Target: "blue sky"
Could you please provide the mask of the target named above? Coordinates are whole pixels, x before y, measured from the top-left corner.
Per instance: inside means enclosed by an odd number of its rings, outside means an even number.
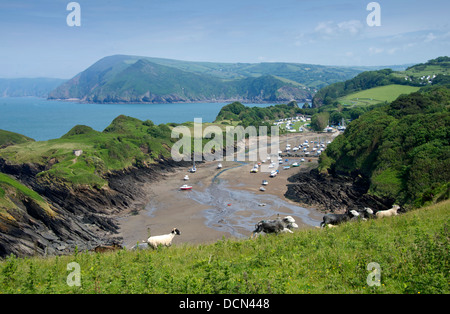
[[[197,61],[230,62],[290,62],[332,65],[388,65],[424,62],[435,57],[450,54],[450,0],[417,1],[397,0],[380,0],[381,14],[381,27],[368,27],[366,19],[369,12],[365,9],[371,0],[152,0],[77,0],[81,8],[81,27],[69,27],[66,22],[68,0],[0,0],[0,77],[49,77],[70,78],[103,57],[116,54],[127,54]]]

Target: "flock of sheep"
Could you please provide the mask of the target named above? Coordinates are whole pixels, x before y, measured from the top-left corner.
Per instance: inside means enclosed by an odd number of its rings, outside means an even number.
[[[350,210],[343,214],[326,214],[323,218],[323,220],[320,225],[322,227],[333,227],[338,225],[343,222],[353,220],[360,219],[365,220],[374,218],[378,218],[389,217],[398,215],[398,211],[401,207],[397,205],[393,205],[391,209],[387,210],[383,210],[375,211],[372,209],[367,207],[360,211],[354,210]]]
[[[373,209],[367,207],[360,211],[356,210],[351,210],[341,214],[328,214],[324,215],[323,220],[320,224],[320,227],[334,227],[344,222],[359,219],[365,220],[367,219],[388,217],[398,215],[398,211],[401,207],[395,204],[391,209],[387,210],[374,211]],[[256,237],[262,233],[282,233],[287,232],[292,233],[291,229],[298,228],[298,226],[290,215],[283,218],[278,217],[273,220],[262,220],[257,223],[251,237]],[[132,250],[150,248],[157,249],[159,245],[168,247],[171,246],[173,238],[177,235],[181,234],[177,228],[173,228],[170,233],[162,235],[154,236],[149,237],[146,242],[140,243],[132,247]]]

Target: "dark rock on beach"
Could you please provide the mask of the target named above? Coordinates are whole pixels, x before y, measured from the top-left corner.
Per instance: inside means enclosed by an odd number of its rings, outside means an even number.
[[[392,200],[381,199],[375,196],[367,194],[370,184],[368,180],[359,175],[352,177],[333,174],[322,174],[316,169],[305,172],[300,172],[290,177],[287,191],[284,195],[290,199],[310,207],[315,207],[319,210],[325,212],[342,212],[346,210],[359,209],[365,207],[369,207],[381,210],[389,209],[394,201]]]

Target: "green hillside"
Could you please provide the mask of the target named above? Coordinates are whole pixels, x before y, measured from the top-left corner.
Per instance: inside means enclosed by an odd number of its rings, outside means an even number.
[[[59,139],[55,139],[47,141],[31,142],[10,146],[0,150],[0,157],[6,160],[11,164],[22,164],[31,163],[48,168],[38,174],[37,179],[50,184],[54,179],[70,185],[84,185],[102,187],[106,182],[104,176],[110,171],[124,169],[131,166],[145,166],[162,157],[170,158],[170,147],[172,146],[171,131],[167,125],[155,125],[150,120],[144,121],[124,116],[119,116],[102,132],[98,132],[87,126],[76,126]],[[73,154],[73,150],[83,150],[82,155],[77,157]]]
[[[320,158],[320,169],[333,173],[339,173],[354,176],[360,175],[370,180],[370,186],[369,193],[383,198],[390,199],[403,205],[414,206],[421,206],[426,203],[449,198],[450,166],[450,148],[449,144],[450,116],[450,89],[445,87],[432,87],[407,95],[403,95],[399,97],[389,105],[380,106],[364,114],[349,124],[344,134],[336,138],[327,148]]]
[[[377,87],[354,93],[337,99],[338,102],[344,105],[352,106],[367,105],[375,105],[379,103],[388,102],[393,102],[396,98],[402,94],[407,94],[418,91],[419,87],[410,86],[404,85],[393,84],[391,85]]]
[[[370,294],[449,294],[449,248],[448,235],[450,203],[446,201],[432,206],[390,218],[348,223],[333,229],[310,229],[297,231],[293,234],[269,235],[255,239],[233,240],[221,240],[211,244],[192,245],[184,244],[156,250],[131,251],[123,250],[111,253],[98,253],[78,252],[69,256],[42,258],[18,258],[11,256],[0,262],[0,293],[46,293],[95,293],[99,294],[120,293],[171,293],[194,294],[205,293],[298,294],[321,293]],[[70,286],[66,283],[74,280],[72,274],[73,269],[67,266],[74,261],[80,266],[80,286]],[[370,267],[369,263],[377,263],[381,271],[379,282]]]
[[[363,72],[355,77],[344,82],[339,82],[325,87],[315,94],[312,102],[312,106],[317,108],[335,103],[340,98],[347,96],[356,92],[362,91],[377,87],[395,84],[396,85],[403,85],[419,87],[427,85],[444,85],[448,83],[448,76],[450,73],[450,57],[439,57],[431,60],[426,63],[417,65],[410,67],[405,71],[394,71],[390,69]]]
[[[34,140],[26,136],[16,133],[0,129],[0,148],[5,147],[11,145],[23,143],[31,141],[35,141]]]
[[[293,99],[304,101],[312,99],[315,89],[353,77],[362,71],[360,68],[323,66],[291,63],[260,63],[256,64],[242,63],[229,63],[195,62],[146,57],[118,55],[103,58],[81,73],[52,91],[49,95],[49,99],[68,99],[73,98],[96,102],[167,102],[210,101],[237,99],[248,101],[289,101]]]

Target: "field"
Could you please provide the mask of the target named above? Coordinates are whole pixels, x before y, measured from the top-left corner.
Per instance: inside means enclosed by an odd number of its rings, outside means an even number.
[[[233,240],[220,240],[215,243],[195,245],[185,244],[154,250],[132,251],[124,250],[108,253],[77,252],[70,256],[39,258],[18,258],[11,256],[0,262],[0,293],[203,293],[354,293],[397,293],[420,294],[434,293],[449,294],[449,226],[450,200],[441,203],[389,218],[347,223],[337,228],[299,230],[292,234],[262,236],[256,239]],[[378,267],[381,272],[376,274],[373,267]]]
[[[394,101],[396,98],[402,94],[409,94],[418,91],[419,87],[392,84],[392,85],[377,87],[366,90],[359,92],[353,93],[349,95],[339,98],[338,101],[344,105],[352,106],[355,105],[373,105],[375,104]]]

